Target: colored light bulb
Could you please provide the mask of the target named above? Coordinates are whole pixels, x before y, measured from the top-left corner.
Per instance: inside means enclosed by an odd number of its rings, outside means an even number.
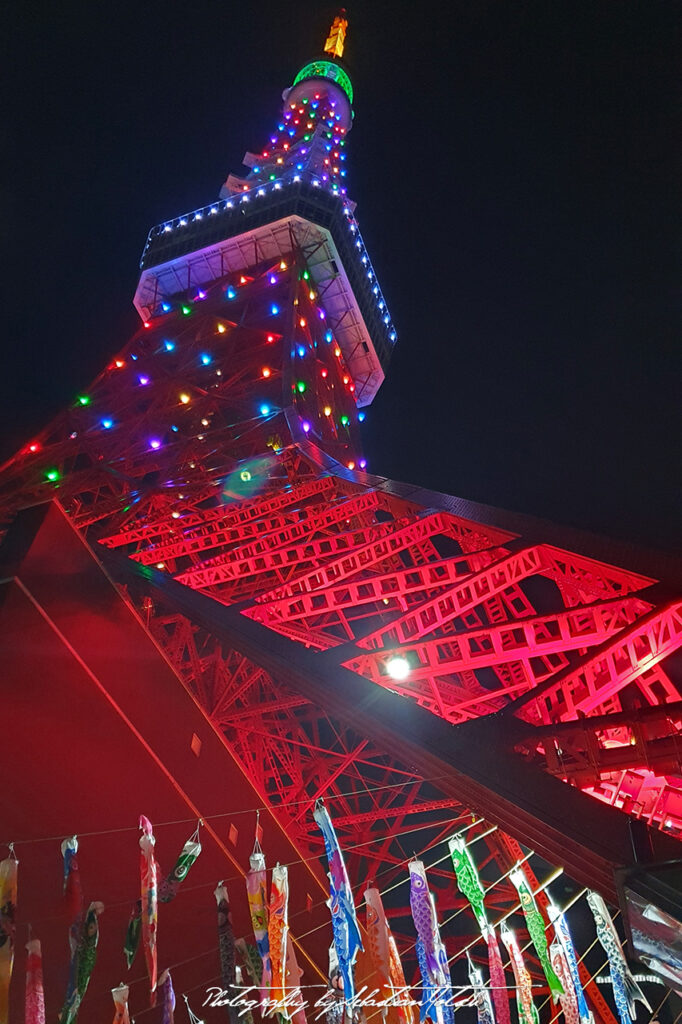
[[[332,411],[330,406],[325,406],[323,410],[325,416],[330,416]]]
[[[270,406],[264,403],[260,407],[260,411],[261,415],[266,416],[270,413]]]
[[[304,393],[306,389],[306,385],[304,381],[298,381],[296,385],[297,391],[300,393]]]
[[[306,351],[305,347],[303,346],[298,346],[297,351],[299,357],[301,358],[305,357]]]
[[[262,376],[265,378],[269,378],[271,375],[271,371],[269,367],[263,367],[262,370]]]
[[[358,413],[358,419],[359,423],[364,421],[366,417],[366,412],[362,411]]]
[[[113,420],[109,417],[101,419],[101,424],[104,429],[111,429],[113,425]]]
[[[310,423],[307,421],[303,421],[302,424],[302,428],[303,430],[306,434],[310,432],[311,427]]]
[[[51,482],[55,482],[59,480],[60,475],[57,469],[51,469],[46,472],[46,476],[47,480]]]
[[[85,395],[80,395],[82,396],[78,396],[78,403],[82,406],[86,406],[90,404],[91,400],[89,396]]]
[[[186,393],[182,393],[179,395],[179,399],[181,403],[187,405],[190,401],[190,395]]]
[[[276,316],[279,312],[279,307],[275,304],[274,303],[271,307],[271,314]]]
[[[226,291],[226,295],[228,299],[234,299],[236,296],[236,290],[231,286],[229,286]]]
[[[189,305],[183,304],[181,308],[182,310],[183,315],[187,316],[192,312],[191,308]]]
[[[150,442],[150,447],[155,450],[158,450],[161,446],[161,441],[157,438],[151,438],[149,444]]]
[[[221,334],[225,333],[226,329],[225,325],[221,323],[220,322],[217,326],[218,333],[222,333]]]
[[[175,343],[167,339],[164,343],[165,350],[169,352],[173,351],[175,348]]]
[[[203,365],[208,365],[211,363],[212,359],[211,355],[207,353],[203,353],[201,356],[201,361]]]
[[[346,415],[342,415],[340,421],[343,426],[347,426],[349,422],[349,417]]]
[[[149,384],[150,380],[148,376],[144,375],[140,375],[139,374],[138,379],[140,385],[145,386]]]
[[[164,313],[170,312],[172,307],[169,303],[163,301],[162,305],[162,309]]]
[[[367,462],[364,458],[359,461],[359,467],[364,470],[367,466]]]

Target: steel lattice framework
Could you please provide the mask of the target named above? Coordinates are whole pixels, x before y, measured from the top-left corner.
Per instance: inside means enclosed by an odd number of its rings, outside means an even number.
[[[285,101],[281,134],[246,178],[230,178],[221,202],[151,231],[136,302],[146,320],[85,393],[1,470],[0,499],[6,522],[21,508],[56,497],[127,590],[151,632],[244,768],[261,798],[278,816],[303,857],[320,856],[323,844],[310,814],[318,796],[330,800],[355,885],[380,876],[389,885],[414,849],[434,846],[459,825],[472,822],[471,807],[418,770],[408,755],[362,731],[250,655],[178,600],[168,580],[211,601],[217,621],[225,608],[309,656],[319,687],[341,669],[466,731],[474,719],[493,718],[508,747],[537,767],[673,835],[682,833],[682,680],[677,653],[682,645],[682,600],[653,574],[608,563],[586,544],[582,551],[520,531],[516,520],[472,505],[454,512],[455,499],[426,494],[364,473],[358,422],[382,379],[395,335],[340,178],[324,171],[338,157],[350,122],[348,98],[332,80],[312,78],[298,82]],[[496,864],[490,904],[504,913],[517,902],[506,872],[527,853],[502,830],[492,833],[476,806],[471,835],[482,834],[481,870]],[[463,910],[437,865],[431,870],[442,914]],[[410,674],[397,681],[388,666],[397,655],[406,660]],[[447,939],[453,955],[468,942],[461,929]],[[589,991],[603,1021],[611,1017],[593,985]],[[403,912],[398,902],[390,911],[400,938]]]

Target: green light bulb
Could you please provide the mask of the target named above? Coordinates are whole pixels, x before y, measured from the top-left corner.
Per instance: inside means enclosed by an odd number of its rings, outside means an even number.
[[[299,393],[303,393],[306,389],[306,385],[304,381],[298,381],[296,386]]]
[[[52,469],[46,472],[46,476],[47,480],[51,482],[55,482],[59,480],[60,475],[57,469]]]
[[[346,414],[341,417],[341,424],[345,426],[347,426],[349,422],[349,418]]]
[[[186,305],[182,305],[182,311],[183,315],[189,315],[192,311],[190,306]]]
[[[307,270],[305,270],[302,276],[304,280],[308,280],[310,275],[309,274]]]
[[[82,396],[78,396],[78,401],[81,406],[85,406],[89,405],[91,400],[89,396],[85,395],[80,395]]]

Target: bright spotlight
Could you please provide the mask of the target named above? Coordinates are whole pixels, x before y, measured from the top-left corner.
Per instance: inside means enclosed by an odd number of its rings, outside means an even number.
[[[389,675],[395,680],[402,681],[408,677],[410,670],[409,662],[403,656],[393,656],[387,663],[386,667]]]

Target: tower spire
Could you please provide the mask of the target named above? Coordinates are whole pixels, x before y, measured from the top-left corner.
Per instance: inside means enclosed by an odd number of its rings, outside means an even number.
[[[295,77],[292,86],[282,94],[283,104],[275,129],[261,153],[247,152],[243,161],[249,172],[245,175],[230,174],[220,192],[221,199],[278,181],[286,183],[303,181],[325,189],[338,196],[346,196],[344,146],[353,121],[353,89],[350,77],[340,62],[344,49],[348,21],[342,8],[333,20],[322,56],[305,64]]]
[[[345,8],[341,8],[339,12],[335,17],[332,23],[324,48],[324,52],[330,56],[339,59],[343,57],[345,42],[345,37],[348,25]]]

